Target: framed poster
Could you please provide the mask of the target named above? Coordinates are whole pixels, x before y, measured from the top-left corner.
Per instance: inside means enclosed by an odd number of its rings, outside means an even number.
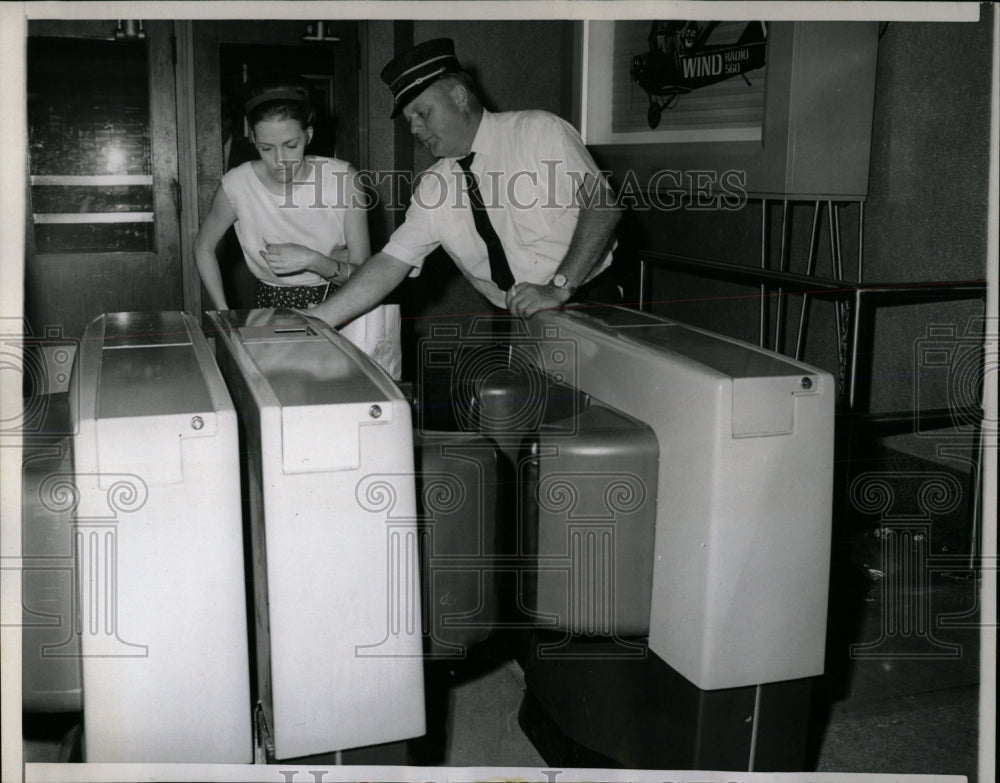
[[[658,177],[663,171],[696,172],[718,182],[739,180],[747,195],[767,198],[862,200],[866,199],[877,51],[877,22],[764,22],[757,33],[743,22],[724,28],[722,24],[679,22],[586,21],[578,23],[575,40],[579,70],[574,92],[574,119],[598,163],[621,180],[627,176],[654,191],[658,182],[676,182],[676,178]],[[682,50],[687,29],[695,35],[710,27],[711,35],[695,47]],[[675,63],[664,65],[659,53],[670,57],[669,46],[674,46]],[[648,75],[653,70],[665,78]]]
[[[588,25],[587,70],[590,80],[586,108],[586,128],[594,143],[667,143],[687,141],[759,141],[761,137],[766,70],[766,23],[642,20]]]

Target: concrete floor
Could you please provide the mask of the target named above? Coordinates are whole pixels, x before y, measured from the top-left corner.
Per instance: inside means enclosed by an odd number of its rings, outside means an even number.
[[[925,601],[930,610],[929,634],[883,634],[887,609],[883,599],[893,589],[884,576],[873,581],[865,595],[862,619],[854,644],[864,645],[884,640],[876,649],[852,649],[843,636],[834,640],[841,654],[828,665],[826,722],[819,739],[815,769],[821,771],[961,774],[976,780],[978,735],[979,630],[976,624],[978,582],[967,573],[938,573],[924,591],[911,590],[905,595],[917,605]]]
[[[832,637],[828,657],[828,676],[818,684],[813,711],[813,734],[807,769],[821,772],[958,774],[977,779],[979,646],[975,615],[955,619],[976,607],[977,582],[958,573],[938,575],[929,586],[930,609],[939,622],[963,622],[963,627],[939,628],[922,640],[882,634],[884,578],[871,578],[862,597],[861,618],[850,642],[841,632]],[[448,688],[449,716],[441,763],[450,766],[545,766],[545,761],[520,730],[516,717],[524,689],[524,676],[516,661],[508,659]],[[884,645],[875,651],[851,650],[851,645],[874,642],[884,637]],[[958,645],[944,653],[938,644]]]
[[[834,641],[830,651],[843,653],[835,660],[829,660],[828,677],[820,683],[813,711],[814,739],[807,768],[820,772],[961,774],[976,780],[978,737],[978,636],[974,616],[965,618],[966,627],[938,628],[922,645],[943,643],[959,645],[953,657],[943,657],[939,648],[927,657],[894,658],[892,644],[907,646],[908,655],[915,655],[913,638],[888,639],[879,657],[853,657],[841,638]],[[455,665],[444,676],[452,682],[447,689],[447,719],[443,730],[413,745],[411,763],[438,766],[546,767],[546,763],[522,732],[517,718],[525,683],[521,668],[514,659],[491,661],[488,653],[467,664]],[[931,612],[940,620],[959,615],[975,606],[976,581],[956,575],[942,575],[931,584]],[[60,741],[77,720],[72,715],[52,720],[35,721],[25,728],[25,761],[59,761]],[[873,580],[864,598],[864,616],[854,643],[872,642],[880,639],[883,581]]]

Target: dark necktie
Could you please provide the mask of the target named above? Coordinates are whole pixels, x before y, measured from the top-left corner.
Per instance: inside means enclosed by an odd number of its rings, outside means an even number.
[[[470,169],[475,152],[457,160],[464,173],[476,228],[480,236],[485,242],[488,252],[492,281],[503,291],[509,289],[515,282],[506,256],[500,240],[489,219],[475,176]]]

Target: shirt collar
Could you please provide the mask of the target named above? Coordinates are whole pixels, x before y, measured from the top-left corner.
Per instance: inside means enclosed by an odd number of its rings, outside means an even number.
[[[495,122],[492,113],[484,108],[482,114],[481,120],[471,146],[471,151],[477,154],[488,152],[491,147],[495,126]]]

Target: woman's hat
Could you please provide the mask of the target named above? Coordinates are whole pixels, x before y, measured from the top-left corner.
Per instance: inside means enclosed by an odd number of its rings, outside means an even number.
[[[443,74],[462,70],[454,51],[454,41],[449,38],[439,38],[424,42],[396,57],[382,70],[381,77],[393,93],[394,105],[391,118],[397,117],[404,108]]]

